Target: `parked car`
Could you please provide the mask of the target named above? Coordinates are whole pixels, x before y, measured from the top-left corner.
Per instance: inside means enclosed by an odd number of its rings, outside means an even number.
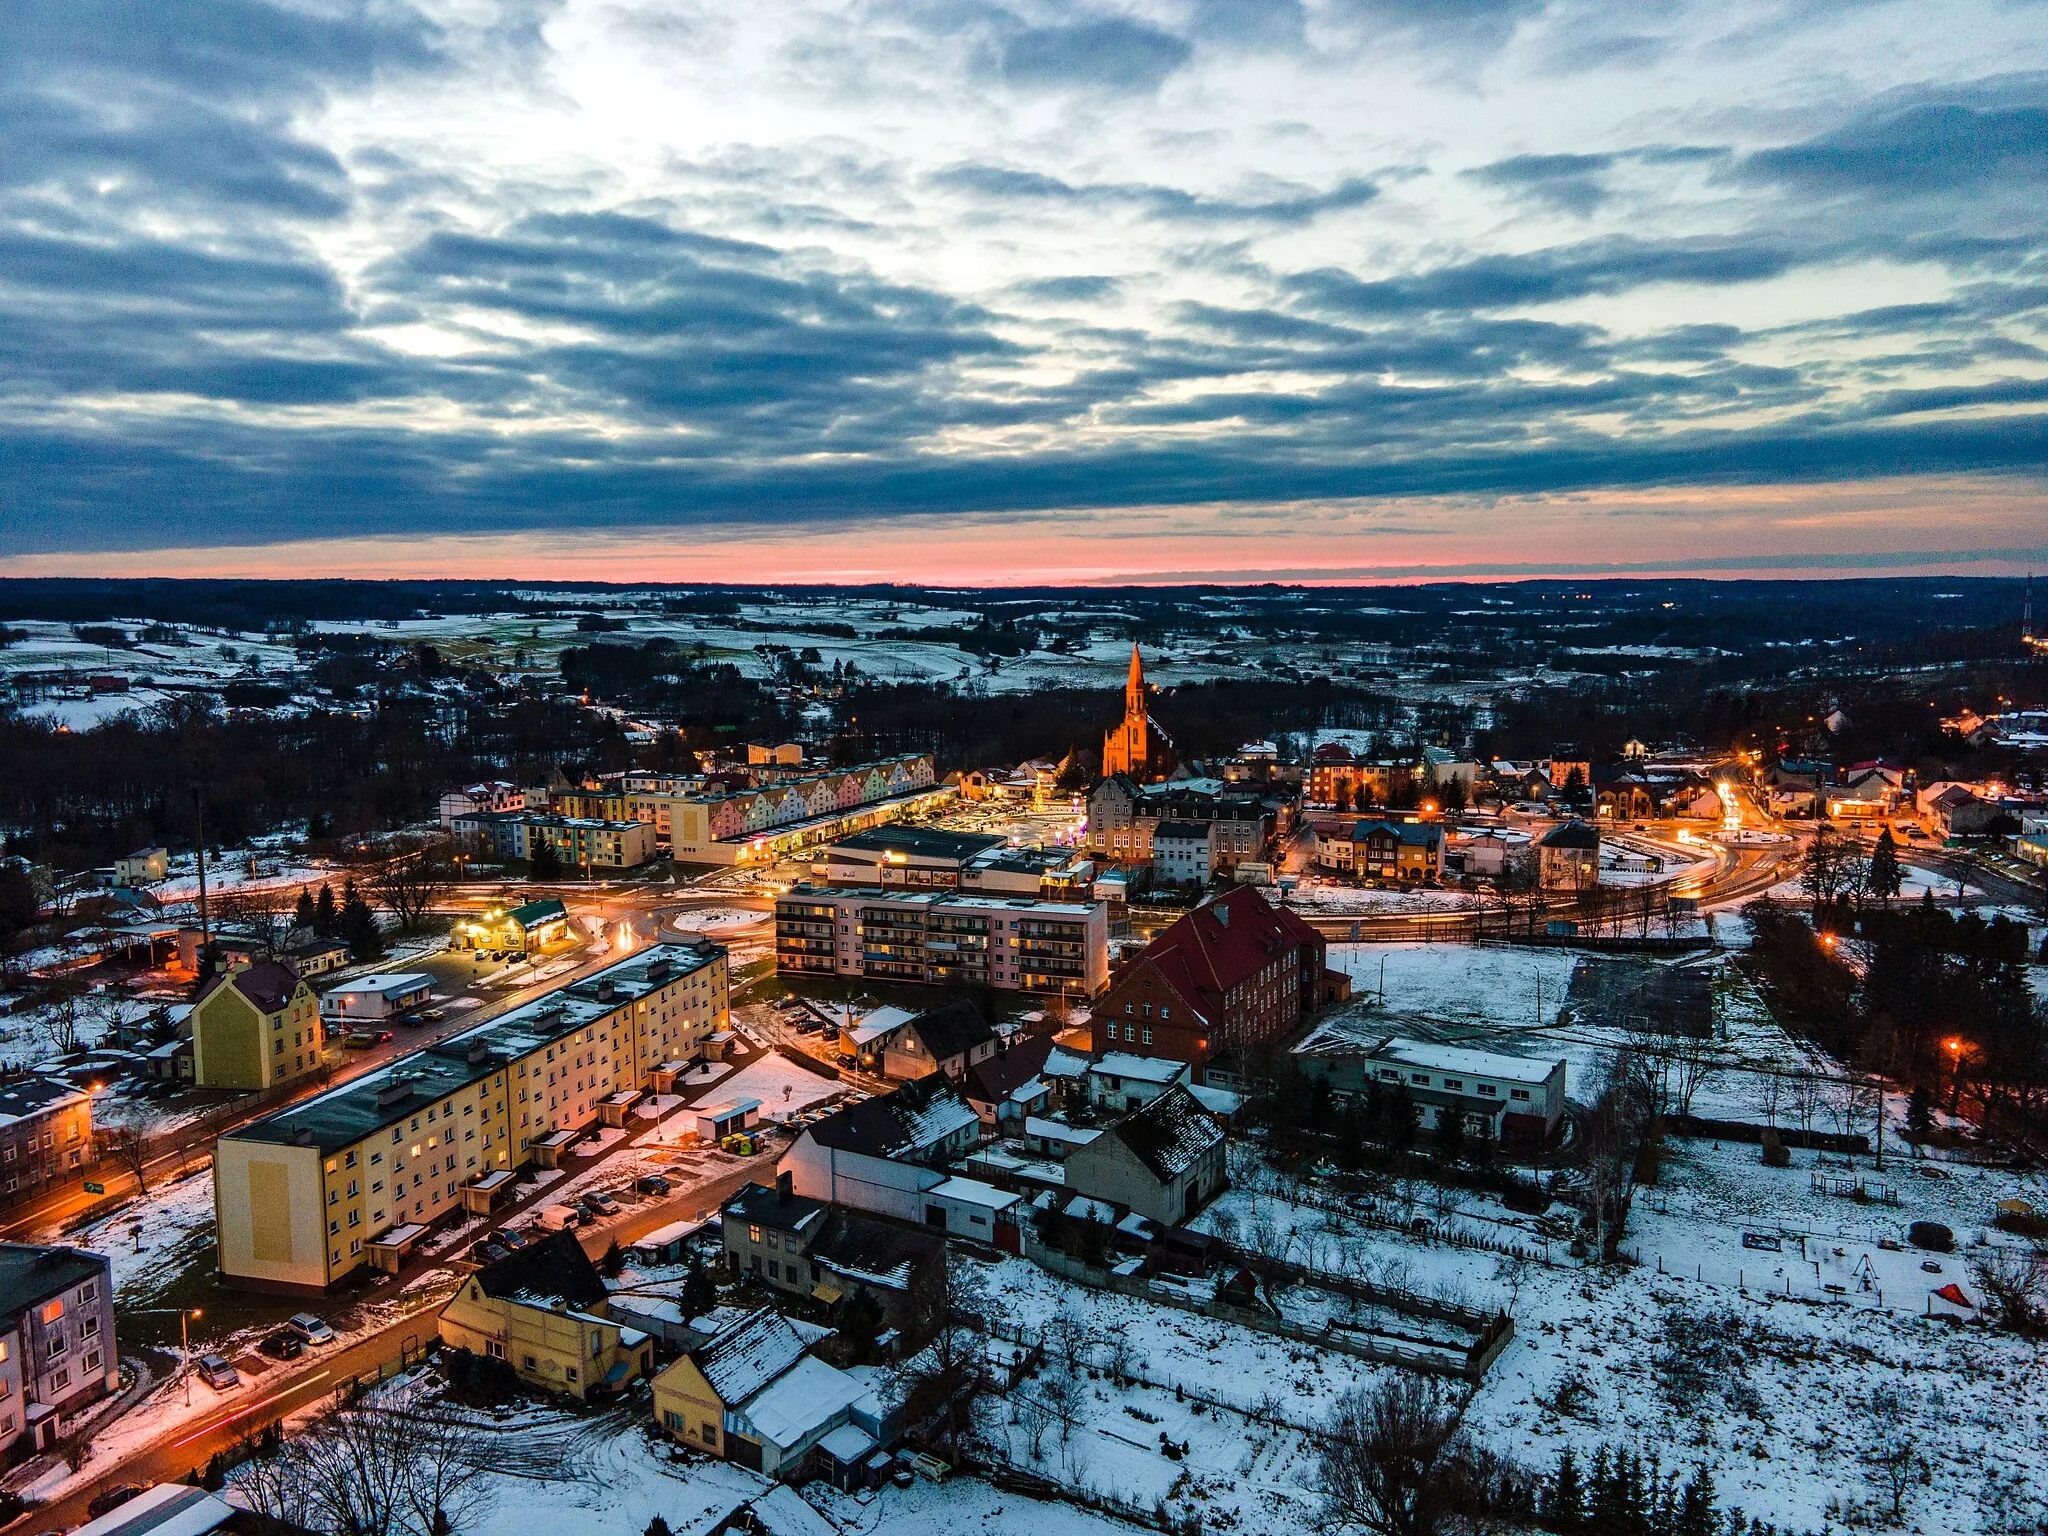
[[[584,1203],[601,1214],[607,1216],[616,1215],[621,1208],[617,1200],[607,1192],[600,1190],[592,1190],[583,1197]]]
[[[91,1518],[96,1519],[145,1492],[145,1486],[132,1483],[122,1483],[109,1488],[94,1496],[87,1505],[87,1513]]]
[[[198,1372],[207,1385],[218,1391],[225,1391],[241,1384],[239,1374],[233,1364],[224,1357],[216,1354],[209,1354],[201,1358],[198,1367]]]
[[[373,1048],[377,1042],[369,1031],[352,1031],[344,1036],[341,1042],[345,1050],[367,1050]]]
[[[635,1188],[639,1193],[657,1196],[666,1196],[670,1191],[671,1185],[669,1180],[659,1175],[644,1175],[636,1181]]]
[[[394,1038],[393,1031],[389,1029],[378,1029],[365,1032],[371,1035],[374,1044],[379,1044],[387,1043]]]
[[[337,1337],[331,1327],[316,1315],[301,1313],[288,1318],[286,1326],[307,1343],[319,1347],[333,1344]]]
[[[280,1360],[289,1360],[304,1354],[305,1342],[296,1332],[288,1328],[281,1328],[265,1338],[259,1346],[260,1352]]]

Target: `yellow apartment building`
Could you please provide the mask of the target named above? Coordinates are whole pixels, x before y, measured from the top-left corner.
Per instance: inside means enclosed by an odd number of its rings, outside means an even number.
[[[722,947],[697,942],[656,945],[385,1066],[229,1133],[216,1143],[214,1167],[219,1266],[224,1279],[253,1289],[322,1291],[379,1256],[401,1255],[435,1220],[462,1208],[465,1183],[533,1161],[533,1145],[555,1133],[596,1125],[603,1101],[650,1088],[657,1070],[695,1061],[728,1020],[728,964]]]
[[[315,1072],[323,1065],[324,1037],[315,994],[291,966],[273,959],[259,961],[210,977],[191,1014],[195,1082],[200,1086],[252,1091],[280,1086]]]

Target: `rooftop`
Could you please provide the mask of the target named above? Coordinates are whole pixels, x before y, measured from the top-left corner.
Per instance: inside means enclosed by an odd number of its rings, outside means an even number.
[[[89,1097],[84,1091],[64,1082],[44,1077],[24,1076],[0,1080],[0,1126],[48,1112],[69,1102],[84,1102]]]
[[[928,827],[894,826],[861,831],[837,840],[826,850],[828,858],[842,850],[852,853],[897,853],[963,861],[1005,844],[1006,839],[1000,835],[950,831]]]
[[[1032,915],[1084,919],[1100,909],[1096,904],[1051,902],[1022,897],[977,896],[950,891],[877,891],[870,888],[852,888],[798,884],[778,899],[778,904],[822,898],[877,905],[886,903],[894,906],[917,905],[987,911],[1030,911]]]
[[[808,1128],[803,1134],[822,1147],[885,1158],[913,1158],[963,1130],[980,1125],[976,1112],[935,1076],[888,1094],[852,1104]]]
[[[281,1012],[290,1002],[299,984],[299,976],[290,966],[278,961],[265,959],[229,973],[218,973],[202,987],[197,999],[203,1000],[224,986],[229,986],[264,1014]]]
[[[386,1066],[234,1131],[230,1139],[317,1146],[323,1154],[337,1151],[404,1120],[439,1099],[497,1074],[511,1061],[588,1026],[723,955],[719,947],[699,942],[660,944],[627,957],[430,1046],[398,1058]]]
[[[0,1243],[0,1318],[12,1319],[33,1305],[108,1272],[108,1261],[96,1254],[69,1247],[8,1243]]]
[[[582,1309],[604,1302],[607,1292],[602,1279],[572,1230],[565,1228],[481,1268],[474,1278],[486,1295],[496,1299],[560,1300]]]
[[[1116,1136],[1160,1179],[1178,1177],[1225,1138],[1216,1121],[1183,1086],[1175,1085],[1145,1106],[1129,1114],[1109,1128],[1108,1134]]]
[[[742,1404],[803,1359],[815,1339],[771,1308],[762,1307],[720,1333],[689,1356],[723,1404],[730,1408]]]
[[[829,1203],[789,1193],[785,1194],[773,1185],[749,1184],[733,1196],[723,1208],[723,1214],[744,1222],[783,1231],[801,1232],[815,1227],[830,1209]]]

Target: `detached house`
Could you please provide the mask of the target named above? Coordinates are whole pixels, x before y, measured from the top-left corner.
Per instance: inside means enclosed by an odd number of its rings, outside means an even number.
[[[259,961],[210,978],[196,1001],[191,1016],[195,1082],[200,1086],[252,1091],[276,1087],[316,1072],[323,1064],[324,1033],[314,992],[291,966],[273,959]]]
[[[1542,889],[1575,891],[1589,889],[1597,883],[1599,874],[1601,837],[1598,829],[1576,818],[1558,825],[1538,840],[1539,879]]]
[[[564,1229],[471,1274],[439,1316],[440,1339],[450,1347],[507,1363],[520,1380],[539,1388],[584,1400],[594,1394],[613,1394],[652,1370],[652,1345],[649,1335],[606,1316],[606,1288],[573,1232]]]
[[[962,998],[915,1016],[889,1036],[882,1055],[883,1075],[895,1080],[914,1080],[938,1074],[957,1084],[970,1070],[996,1055],[998,1037],[973,1001]]]
[[[1226,1178],[1223,1129],[1185,1086],[1177,1084],[1070,1151],[1065,1161],[1065,1186],[1073,1194],[1123,1207],[1163,1226],[1181,1225],[1225,1187]]]

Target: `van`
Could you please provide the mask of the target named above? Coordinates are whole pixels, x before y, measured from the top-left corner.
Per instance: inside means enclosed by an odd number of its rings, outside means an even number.
[[[579,1220],[578,1212],[572,1207],[567,1205],[554,1205],[542,1208],[537,1217],[538,1224],[547,1231],[559,1231],[577,1224]]]

